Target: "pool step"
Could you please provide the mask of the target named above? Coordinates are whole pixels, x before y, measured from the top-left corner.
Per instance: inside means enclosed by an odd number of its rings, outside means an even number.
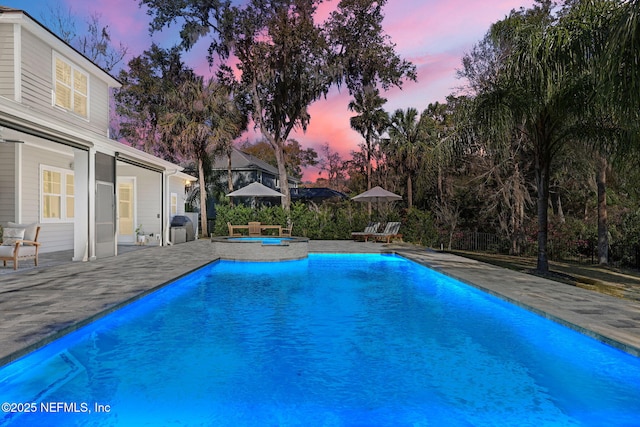
[[[15,363],[8,369],[3,370],[3,375],[0,379],[0,394],[3,402],[22,404],[29,404],[34,403],[38,405],[49,395],[84,371],[85,367],[70,353],[66,350],[34,365],[24,365],[19,362]],[[0,412],[0,425],[2,425],[20,414],[20,412],[10,412]]]

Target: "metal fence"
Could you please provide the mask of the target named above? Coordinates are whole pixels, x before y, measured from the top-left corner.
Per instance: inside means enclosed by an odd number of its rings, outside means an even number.
[[[498,236],[490,233],[474,232],[461,232],[454,235],[452,241],[452,249],[456,250],[473,251],[498,252],[500,247],[500,240]]]
[[[548,259],[552,261],[558,261],[582,264],[599,264],[597,244],[594,240],[585,240],[561,242],[556,242],[549,240],[547,245]],[[495,234],[478,232],[458,232],[453,236],[452,249],[457,250],[509,254],[509,242]],[[610,266],[640,269],[640,245],[634,244],[615,243],[610,245],[608,256]],[[528,242],[522,246],[522,255],[537,257],[537,242]]]

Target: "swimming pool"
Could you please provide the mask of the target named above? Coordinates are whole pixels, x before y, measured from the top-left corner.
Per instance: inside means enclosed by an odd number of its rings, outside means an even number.
[[[271,244],[277,245],[285,243],[285,244],[294,239],[291,238],[283,237],[229,237],[226,241],[233,242],[259,242],[266,245]]]
[[[36,404],[36,413],[0,413],[0,425],[242,425],[367,426],[428,425],[465,426],[582,425],[633,426],[640,420],[640,360],[400,257],[391,255],[344,255],[310,254],[307,259],[277,263],[217,262],[0,370],[0,402]]]

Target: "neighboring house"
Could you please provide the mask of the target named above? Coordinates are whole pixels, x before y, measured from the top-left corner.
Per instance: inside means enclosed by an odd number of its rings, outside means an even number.
[[[277,191],[280,187],[279,176],[277,168],[256,157],[242,151],[233,147],[231,154],[231,165],[233,186],[234,191],[254,182],[258,182]],[[220,174],[220,182],[226,185],[228,178],[228,168],[229,156],[223,156],[215,159],[212,169]],[[288,177],[288,184],[289,188],[297,188],[301,180],[292,177]]]
[[[292,189],[291,194],[291,201],[294,202],[298,201],[303,202],[321,203],[325,201],[338,201],[347,200],[348,196],[345,194],[327,187],[311,187],[309,188],[300,188]]]
[[[120,87],[118,81],[60,39],[25,12],[0,6],[0,226],[12,222],[40,224],[41,253],[73,249],[73,260],[85,260],[117,254],[117,244],[134,244],[136,230],[141,228],[156,244],[167,244],[169,240],[169,224],[173,215],[184,213],[185,184],[195,179],[182,172],[182,167],[109,139],[109,90]]]

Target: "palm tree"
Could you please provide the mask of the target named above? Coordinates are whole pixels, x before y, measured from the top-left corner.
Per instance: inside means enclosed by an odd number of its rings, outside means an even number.
[[[215,152],[225,151],[232,140],[240,135],[245,125],[244,117],[233,100],[227,87],[212,79],[205,82],[203,78],[198,75],[191,79],[185,80],[178,89],[168,94],[168,111],[164,116],[160,123],[164,141],[184,159],[192,161],[197,165],[200,197],[201,228],[203,236],[208,236],[206,201],[207,197],[206,184],[206,176],[210,166],[211,155]]]
[[[348,108],[358,114],[350,119],[351,128],[355,130],[361,134],[365,141],[365,149],[367,184],[367,190],[372,189],[372,160],[374,148],[374,144],[377,140],[380,134],[384,131],[388,124],[389,120],[388,114],[382,108],[387,100],[379,96],[379,91],[376,87],[367,86],[360,92],[354,93],[354,100],[350,102]]]
[[[552,3],[544,0],[530,10],[513,12],[504,20],[493,25],[490,33],[496,47],[504,56],[494,83],[488,90],[481,91],[476,98],[477,119],[486,132],[496,137],[502,135],[505,141],[511,140],[514,131],[528,140],[532,148],[537,192],[538,244],[537,270],[548,271],[547,241],[548,237],[548,210],[551,161],[567,142],[581,135],[585,125],[586,114],[594,89],[593,83],[586,68],[576,65],[572,49],[575,35],[552,15]]]
[[[427,133],[427,113],[420,116],[415,108],[408,108],[406,112],[401,109],[396,110],[392,116],[388,130],[390,138],[390,144],[394,148],[406,175],[407,201],[409,209],[413,206],[413,179],[419,169],[425,151],[427,147],[426,143]]]
[[[640,0],[630,0],[622,2],[614,2],[616,7],[611,14],[612,18],[608,28],[614,29],[607,40],[606,52],[602,57],[604,66],[601,68],[607,71],[603,76],[606,86],[613,98],[616,107],[631,120],[637,122],[640,105],[640,69],[638,65],[640,61]]]

